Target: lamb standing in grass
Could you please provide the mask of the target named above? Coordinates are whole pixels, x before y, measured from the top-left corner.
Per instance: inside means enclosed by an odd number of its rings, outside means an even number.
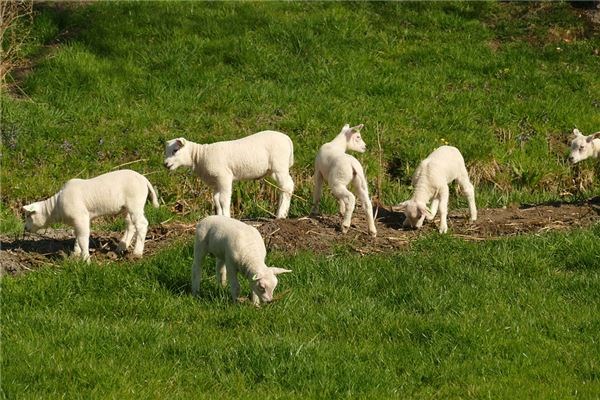
[[[90,221],[97,217],[107,215],[126,214],[127,227],[119,245],[119,250],[124,251],[128,248],[135,234],[136,239],[132,255],[141,257],[143,253],[145,237],[147,232],[148,222],[144,215],[144,206],[149,192],[154,208],[159,206],[156,193],[152,185],[143,175],[131,170],[120,170],[107,173],[91,179],[70,179],[58,193],[48,199],[27,205],[23,207],[26,217],[25,229],[29,232],[34,232],[55,222],[62,222],[74,227],[76,237],[74,249],[74,255],[81,255],[85,261],[89,262],[89,247]]]
[[[213,189],[213,199],[217,215],[230,216],[230,206],[233,180],[250,180],[259,179],[269,175],[275,180],[281,191],[276,218],[286,218],[289,210],[294,184],[288,169],[293,165],[293,143],[287,135],[274,131],[262,131],[244,138],[236,140],[218,142],[210,144],[199,144],[180,138],[171,140],[166,143],[164,165],[172,171],[181,166],[192,168],[202,181]]]
[[[584,136],[578,129],[574,129],[573,133],[575,136],[571,143],[571,152],[569,157],[569,161],[574,164],[591,157],[596,158],[600,157],[600,131],[588,136]]]
[[[448,184],[456,180],[467,198],[468,202],[471,221],[475,221],[477,217],[474,188],[469,179],[463,157],[457,148],[450,146],[441,146],[430,154],[427,158],[420,163],[413,176],[412,181],[414,192],[411,199],[400,204],[400,209],[404,211],[405,217],[404,226],[421,227],[425,218],[431,220],[435,217],[439,205],[440,215],[440,222],[439,233],[447,233],[447,221],[449,190]],[[427,210],[427,204],[432,198],[431,211]]]
[[[355,196],[346,188],[350,182],[357,192],[367,216],[369,234],[373,236],[377,235],[373,214],[372,204],[368,192],[368,185],[361,165],[357,159],[345,152],[349,149],[362,153],[366,152],[366,143],[361,139],[360,131],[365,125],[361,124],[351,128],[347,123],[333,140],[321,146],[315,161],[315,173],[314,177],[315,185],[313,196],[313,205],[311,214],[317,215],[322,192],[322,188],[324,180],[328,182],[333,194],[338,200],[340,212],[343,216],[341,228],[342,232],[346,233],[350,227],[352,215],[355,207]]]
[[[244,274],[251,284],[253,305],[258,305],[262,302],[270,302],[273,298],[273,293],[278,281],[276,275],[292,271],[285,269],[265,266],[266,249],[263,240],[257,229],[237,220],[223,216],[210,216],[205,218],[197,224],[194,251],[194,259],[192,269],[192,294],[198,295],[201,276],[201,265],[206,255],[210,253],[216,257],[216,277],[224,287],[228,278],[231,286],[231,295],[234,302],[238,300],[240,289],[240,285],[237,278],[237,272]]]

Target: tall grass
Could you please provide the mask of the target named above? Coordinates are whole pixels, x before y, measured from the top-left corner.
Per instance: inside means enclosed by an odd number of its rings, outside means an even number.
[[[567,134],[576,126],[585,133],[599,129],[600,70],[596,53],[600,42],[596,31],[566,3],[512,4],[485,2],[441,3],[193,3],[96,3],[84,6],[38,5],[33,33],[40,48],[29,50],[36,67],[18,82],[24,94],[18,98],[2,93],[2,204],[8,208],[55,193],[67,178],[93,176],[127,162],[144,160],[130,166],[151,176],[169,208],[184,200],[198,216],[211,206],[209,192],[185,171],[169,175],[161,166],[164,140],[179,136],[203,143],[231,139],[269,128],[289,133],[295,144],[297,191],[309,200],[313,158],[320,144],[333,138],[344,123],[364,123],[369,152],[359,157],[366,168],[371,187],[380,179],[384,203],[394,204],[408,196],[410,177],[419,160],[443,142],[459,146],[471,168],[481,206],[498,206],[514,202],[555,200],[599,193],[591,161],[574,171],[565,161]],[[237,189],[233,203],[237,215],[268,215],[250,202],[258,198],[262,208],[273,210],[274,189],[262,184],[250,184]],[[307,207],[301,200],[292,202],[292,215],[304,215]],[[581,193],[573,181],[573,176],[583,177]],[[378,155],[378,137],[383,153]]]

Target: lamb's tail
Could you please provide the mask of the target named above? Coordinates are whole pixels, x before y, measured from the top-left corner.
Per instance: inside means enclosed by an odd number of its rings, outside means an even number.
[[[146,178],[147,183],[147,187],[149,191],[152,203],[152,205],[156,208],[160,207],[159,206],[158,197],[156,192],[154,188],[150,182]]]

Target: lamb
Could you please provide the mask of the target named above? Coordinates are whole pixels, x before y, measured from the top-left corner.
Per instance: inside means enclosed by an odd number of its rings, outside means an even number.
[[[474,188],[469,179],[463,157],[457,148],[450,146],[441,146],[430,154],[427,158],[420,163],[413,176],[412,181],[414,192],[411,199],[400,204],[399,208],[403,211],[406,217],[403,225],[417,228],[421,227],[425,218],[432,220],[435,216],[439,207],[441,220],[439,229],[439,233],[447,233],[447,221],[449,190],[448,184],[456,180],[467,198],[468,202],[471,221],[475,221],[477,217]],[[431,210],[427,210],[427,204],[432,198]]]
[[[377,233],[374,221],[372,205],[368,192],[368,185],[360,161],[345,152],[351,150],[362,153],[366,152],[366,145],[360,134],[363,124],[353,127],[346,124],[338,135],[332,141],[322,145],[316,157],[315,164],[313,203],[311,214],[317,215],[322,192],[323,181],[325,180],[329,183],[332,193],[338,199],[340,214],[344,217],[341,226],[342,233],[346,233],[349,229],[353,212],[355,207],[355,197],[347,188],[348,184],[352,183],[353,188],[357,192],[367,216],[368,230],[371,236],[375,237]]]
[[[90,263],[89,247],[90,221],[97,217],[107,215],[125,214],[127,225],[125,232],[118,245],[120,251],[125,251],[130,245],[134,236],[136,237],[133,253],[135,257],[141,257],[143,253],[145,237],[147,232],[148,222],[144,215],[144,206],[149,192],[154,207],[159,207],[156,192],[152,185],[143,175],[131,170],[119,170],[88,179],[72,179],[66,182],[60,191],[48,199],[30,204],[23,207],[26,216],[25,229],[29,232],[35,232],[55,222],[62,222],[74,227],[76,237],[73,255],[82,256],[84,261]]]
[[[585,136],[576,128],[572,131],[575,136],[571,143],[571,151],[569,157],[569,161],[573,164],[577,163],[591,157],[596,158],[600,157],[600,131],[588,136]]]
[[[233,180],[250,180],[259,179],[269,175],[275,180],[281,190],[276,218],[286,218],[289,210],[291,198],[294,188],[294,183],[288,170],[293,164],[293,144],[290,138],[281,132],[271,131],[263,131],[237,140],[217,142],[210,144],[198,144],[182,138],[173,139],[166,143],[164,164],[171,172],[181,166],[192,168],[202,181],[213,189],[213,199],[217,215],[230,216],[230,206],[232,190]]]
[[[237,277],[238,271],[246,276],[252,287],[252,301],[254,305],[259,306],[261,301],[265,303],[272,301],[274,290],[278,283],[277,275],[291,271],[286,269],[274,267],[267,267],[265,263],[266,251],[263,240],[257,229],[242,222],[225,216],[209,216],[197,223],[194,250],[194,259],[192,269],[192,294],[198,296],[201,274],[201,265],[206,255],[210,253],[216,257],[216,276],[224,288],[228,279],[231,286],[231,295],[234,302],[239,298],[240,286]]]

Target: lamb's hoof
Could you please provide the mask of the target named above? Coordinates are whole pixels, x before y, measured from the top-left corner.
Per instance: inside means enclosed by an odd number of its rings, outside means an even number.
[[[440,227],[439,229],[439,233],[442,234],[448,233],[447,232],[448,228],[446,227]]]
[[[116,250],[117,254],[122,255],[126,252],[127,248],[127,246],[123,243],[119,243],[117,246]]]
[[[141,259],[143,257],[143,253],[135,253],[135,252],[131,254],[131,257],[134,259]]]
[[[348,232],[350,227],[348,226],[343,226],[342,224],[341,231],[344,235],[345,234]]]
[[[375,237],[377,236],[377,232],[376,230],[372,231],[370,229],[369,234],[370,236],[374,238]]]

